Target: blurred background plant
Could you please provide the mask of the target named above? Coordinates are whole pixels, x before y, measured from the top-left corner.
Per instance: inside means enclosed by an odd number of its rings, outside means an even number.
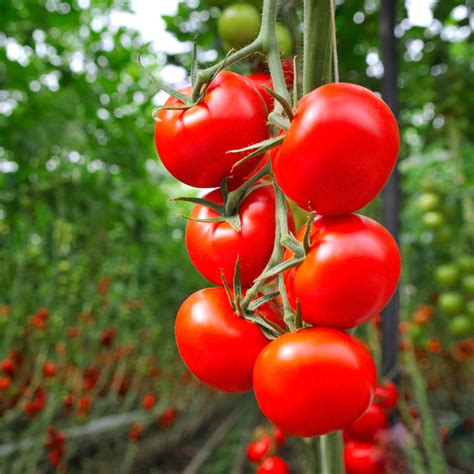
[[[176,12],[160,19],[177,48],[165,49],[146,41],[138,31],[115,19],[133,17],[131,7],[146,11],[146,2],[119,0],[17,0],[0,2],[0,338],[0,472],[45,472],[46,467],[64,472],[129,472],[141,465],[145,472],[179,472],[184,459],[192,459],[197,449],[193,442],[183,447],[184,440],[201,428],[200,440],[210,436],[217,425],[205,422],[233,401],[197,387],[177,358],[172,329],[175,312],[184,297],[204,284],[190,264],[182,241],[184,222],[176,216],[187,209],[167,200],[184,192],[157,161],[153,143],[152,109],[163,97],[149,72],[175,82],[187,77],[193,40],[197,36],[200,63],[203,67],[224,57],[232,42],[240,39],[220,17],[232,2],[221,0],[192,0],[176,2]],[[442,433],[449,463],[463,473],[474,470],[472,442],[474,297],[474,137],[473,10],[469,2],[449,1],[399,2],[396,34],[399,39],[402,148],[400,168],[403,188],[402,229],[404,272],[402,287],[402,418],[418,440]],[[379,1],[337,1],[337,28],[341,79],[379,90],[383,69],[379,47]],[[219,449],[199,466],[206,472],[254,472],[244,460],[245,446],[258,417],[247,400],[243,416],[224,421]],[[287,56],[299,53],[301,1],[282,1],[280,43]],[[266,70],[259,59],[236,66],[241,73]],[[417,453],[408,449],[406,472],[417,472]],[[375,354],[379,351],[376,327],[365,328]],[[255,0],[240,4],[253,19],[261,3]],[[427,402],[435,412],[437,425],[426,431]],[[290,442],[283,454],[299,466]],[[381,206],[376,202],[368,211],[379,218]],[[421,442],[429,456],[433,444]],[[170,447],[178,446],[181,454],[174,457]]]

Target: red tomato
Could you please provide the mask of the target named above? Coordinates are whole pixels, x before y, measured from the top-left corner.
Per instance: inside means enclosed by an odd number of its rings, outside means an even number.
[[[325,328],[312,328],[282,335],[273,341],[260,353],[255,364],[253,377],[255,394],[262,411],[270,421],[286,433],[298,436],[309,437],[323,434],[342,429],[357,419],[367,408],[372,401],[376,380],[376,371],[374,363],[369,353],[362,343],[353,337],[337,330]]]
[[[267,107],[268,111],[272,111],[274,107],[274,98],[263,88],[265,87],[273,90],[273,85],[271,77],[268,73],[261,72],[259,73],[252,73],[246,77],[255,85],[265,102]]]
[[[303,318],[307,322],[313,325],[346,329],[364,323],[381,310],[389,301],[398,283],[400,272],[400,254],[395,241],[385,228],[370,218],[354,214],[349,215],[320,217],[314,222],[311,234],[311,248],[302,264],[286,272],[285,279],[289,297],[292,305],[299,299]],[[301,229],[297,237],[302,241],[305,229]],[[286,258],[290,257],[291,253],[287,251]]]
[[[277,427],[274,427],[273,431],[273,435],[276,443],[278,447],[282,446],[284,443],[286,439],[286,435],[282,430]]]
[[[379,405],[372,403],[362,415],[344,431],[348,439],[349,439],[361,442],[370,443],[374,441],[374,438],[378,431],[388,428],[388,418],[384,410]]]
[[[399,134],[396,121],[388,106],[372,92],[354,84],[338,83],[325,85],[309,93],[299,101],[297,111],[278,153],[273,155],[273,166],[275,178],[285,194],[303,208],[325,215],[344,214],[360,209],[371,201],[381,190],[387,181],[394,167],[399,149]]]
[[[215,388],[228,392],[243,392],[252,389],[252,371],[257,356],[269,341],[255,324],[239,317],[233,311],[228,300],[227,294],[223,288],[209,288],[198,291],[185,300],[178,312],[175,325],[175,332],[178,349],[183,360],[190,371],[203,382]]]
[[[271,438],[268,436],[264,436],[264,437],[254,442],[248,444],[247,449],[247,457],[250,462],[254,463],[258,463],[262,461],[269,453],[272,445]]]
[[[186,246],[192,262],[198,271],[211,282],[218,285],[222,285],[220,270],[222,269],[227,282],[232,285],[236,260],[240,255],[240,270],[241,282],[244,287],[252,285],[254,279],[260,275],[269,261],[274,246],[275,230],[275,195],[273,186],[266,186],[255,190],[244,199],[239,210],[241,225],[240,231],[236,231],[226,222],[205,223],[189,220],[187,224],[186,235]],[[196,205],[191,214],[192,218],[206,219],[218,217],[217,212],[205,206]],[[223,198],[220,190],[215,190],[204,197],[209,200],[223,205]],[[288,218],[290,228],[294,228],[293,217],[289,209]]]
[[[242,76],[224,70],[214,79],[201,103],[186,110],[170,110],[162,109],[158,114],[155,126],[155,142],[160,159],[171,174],[182,182],[195,187],[218,187],[224,178],[230,176],[232,166],[250,152],[228,153],[228,151],[243,148],[268,138],[267,110],[262,98],[253,84]],[[233,175],[237,180],[245,177],[260,164],[261,157],[256,157],[236,168]],[[181,102],[171,96],[165,105],[180,106]],[[190,87],[180,91],[190,95]]]
[[[281,458],[277,456],[273,456],[266,459],[258,468],[256,474],[290,474],[290,470],[288,464]]]
[[[344,463],[345,461],[346,474],[383,474],[387,471],[385,469],[381,451],[376,445],[363,443],[359,443],[354,441],[350,441],[345,445],[344,452]]]
[[[383,384],[376,387],[375,394],[375,403],[386,409],[390,410],[396,408],[398,401],[399,393],[397,388],[395,384],[390,380],[386,380]]]

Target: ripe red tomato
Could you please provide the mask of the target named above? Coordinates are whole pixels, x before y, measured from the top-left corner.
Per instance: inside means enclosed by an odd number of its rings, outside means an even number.
[[[274,98],[263,88],[265,87],[273,90],[273,85],[272,80],[270,74],[263,72],[258,72],[248,75],[247,77],[256,87],[264,100],[266,104],[268,111],[272,111],[274,108]]]
[[[302,264],[286,272],[285,279],[288,295],[293,306],[299,298],[303,319],[312,325],[346,329],[364,323],[381,310],[389,301],[398,283],[400,272],[400,254],[395,241],[385,228],[370,218],[355,214],[320,217],[314,222],[311,234],[311,248]],[[304,228],[296,235],[301,241],[304,236]],[[290,257],[292,253],[286,252],[286,258]]]
[[[362,415],[354,422],[350,426],[346,428],[345,433],[348,438],[349,439],[361,442],[370,443],[374,441],[374,438],[378,431],[388,428],[388,418],[384,410],[379,405],[372,403]]]
[[[279,428],[278,427],[274,427],[273,430],[273,434],[276,444],[278,447],[282,446],[285,442],[286,438],[286,434]]]
[[[367,408],[372,401],[376,382],[376,371],[374,363],[369,353],[362,343],[353,337],[337,330],[326,328],[313,328],[285,334],[277,338],[262,350],[255,363],[253,378],[255,395],[262,411],[270,421],[286,433],[298,436],[309,437],[323,434],[342,429],[357,419]]]
[[[239,211],[241,226],[240,231],[236,231],[226,222],[218,222],[206,223],[189,220],[186,229],[186,245],[191,260],[195,267],[203,276],[216,285],[222,285],[220,270],[222,269],[227,282],[232,286],[236,260],[240,256],[240,270],[241,282],[244,287],[251,285],[254,279],[260,275],[269,261],[274,246],[275,230],[275,194],[273,186],[266,186],[252,191],[242,202]],[[196,205],[191,214],[191,218],[208,219],[218,217],[217,212],[203,205]],[[219,204],[223,204],[223,199],[220,189],[211,192],[204,198]],[[288,218],[290,228],[294,228],[293,217],[289,209]]]
[[[299,101],[297,111],[278,153],[274,153],[273,164],[275,178],[285,194],[303,208],[325,215],[344,214],[360,209],[372,200],[381,190],[387,181],[394,167],[399,149],[399,134],[396,121],[388,106],[372,92],[360,86],[346,83],[337,83],[322,86],[306,95]]]
[[[376,387],[375,394],[375,403],[376,403],[383,408],[390,410],[396,408],[398,401],[399,393],[397,388],[395,384],[390,380],[386,380],[383,384]]]
[[[344,452],[344,459],[346,471],[346,474],[384,474],[386,471],[383,460],[382,452],[376,445],[364,443],[359,443],[354,441],[350,441],[345,445]]]
[[[264,436],[264,437],[254,442],[248,444],[247,449],[247,457],[250,462],[254,463],[258,463],[262,461],[269,453],[272,445],[271,438],[268,436]]]
[[[207,188],[219,186],[223,178],[229,177],[233,164],[245,157],[248,152],[227,153],[231,150],[240,149],[264,140],[268,138],[267,111],[264,101],[253,84],[244,77],[224,70],[214,79],[201,103],[186,110],[170,110],[162,109],[158,114],[155,126],[155,144],[161,160],[170,173],[179,180],[191,186]],[[256,168],[261,161],[261,157],[256,157],[240,165],[232,175],[237,179],[243,179]],[[183,103],[171,96],[165,105],[179,106]],[[190,95],[190,87],[180,91]]]
[[[256,474],[290,474],[290,470],[288,465],[282,458],[277,456],[266,458],[258,468]]]
[[[224,288],[207,288],[194,293],[185,300],[178,312],[175,325],[175,332],[178,349],[185,364],[192,373],[203,382],[215,388],[228,392],[243,392],[252,389],[252,371],[257,356],[269,341],[255,324],[239,317],[232,310]]]

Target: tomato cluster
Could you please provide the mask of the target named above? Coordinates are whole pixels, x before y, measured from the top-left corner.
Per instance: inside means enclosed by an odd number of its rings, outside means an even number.
[[[408,333],[412,341],[419,347],[430,350],[433,348],[433,340],[449,349],[455,341],[457,346],[474,334],[474,257],[467,252],[463,240],[469,231],[469,224],[463,215],[459,196],[453,195],[452,190],[436,176],[428,175],[421,181],[421,193],[416,194],[414,210],[423,224],[424,240],[428,241],[435,252],[439,262],[432,271],[428,289],[429,294],[424,296],[424,302],[434,303],[433,307],[422,303],[412,314]],[[454,239],[456,231],[460,234],[455,245],[449,245]],[[441,342],[435,335],[443,334]]]
[[[276,455],[285,442],[287,436],[278,427],[274,427],[270,430],[263,427],[258,427],[255,431],[254,440],[247,445],[247,459],[252,463],[258,464],[256,474],[289,474],[290,470],[288,465],[281,457]]]
[[[386,411],[395,409],[398,401],[398,391],[394,383],[390,381],[386,381],[381,385],[377,385],[375,393],[375,400],[359,418],[344,430],[344,437],[345,443],[344,456],[346,471],[347,474],[383,474],[387,472],[387,468],[382,447],[377,442],[377,438],[380,433],[389,427],[389,420]]]
[[[300,100],[287,130],[270,130],[267,124],[267,107],[261,94],[249,80],[235,73],[221,71],[193,104],[172,97],[156,116],[155,137],[158,154],[169,171],[182,182],[198,187],[220,187],[200,199],[188,199],[196,203],[187,226],[186,244],[190,258],[198,271],[217,287],[203,289],[189,296],[178,311],[175,327],[176,341],[181,357],[191,372],[203,382],[215,388],[232,393],[253,390],[262,411],[273,424],[289,435],[309,437],[344,429],[352,425],[372,403],[376,385],[376,370],[372,357],[364,344],[344,331],[366,322],[386,305],[396,288],[400,273],[400,255],[395,241],[380,224],[362,215],[352,214],[372,200],[386,183],[398,157],[399,139],[397,124],[387,105],[369,90],[352,84],[328,84],[309,93]],[[293,199],[301,208],[320,214],[294,235],[292,217],[284,197]],[[239,163],[251,146],[260,143],[273,134],[282,136],[278,147],[263,157],[257,153]],[[236,206],[229,206],[234,191],[240,196]],[[273,277],[283,272],[278,289]],[[284,244],[287,252],[277,251]]]

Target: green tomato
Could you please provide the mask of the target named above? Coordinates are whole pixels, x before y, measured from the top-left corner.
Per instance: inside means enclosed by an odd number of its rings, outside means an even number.
[[[423,178],[420,183],[422,191],[427,192],[433,192],[435,193],[440,191],[441,187],[439,183],[434,180],[432,176],[428,176],[424,178]]]
[[[450,321],[449,328],[451,332],[455,336],[468,336],[472,335],[473,329],[473,323],[468,317],[463,315],[459,315],[454,318]]]
[[[464,298],[462,294],[456,291],[451,291],[449,292],[445,292],[440,295],[437,303],[439,308],[445,313],[449,315],[456,315],[462,312],[464,305]]]
[[[454,264],[446,264],[438,266],[435,270],[435,281],[439,284],[443,286],[448,286],[448,287],[452,286],[456,284],[459,278],[460,273],[458,267]]]
[[[428,192],[420,195],[417,201],[417,205],[420,210],[424,212],[432,211],[439,209],[441,203],[441,199],[439,195],[433,192]]]
[[[472,257],[468,255],[462,255],[457,259],[457,263],[462,272],[468,273],[469,272],[473,270],[474,270],[474,257]]]
[[[244,3],[240,4],[235,4],[231,5],[224,10],[218,20],[218,31],[223,41],[233,48],[240,48],[246,45],[255,39],[259,31],[260,25],[260,14],[256,7],[249,4]]]
[[[473,300],[466,302],[466,314],[472,318],[473,318],[474,321],[474,300]]]
[[[423,222],[426,227],[430,229],[437,229],[441,227],[444,223],[445,220],[443,215],[439,212],[435,211],[429,211],[423,215]]]
[[[470,274],[465,276],[462,280],[463,290],[464,288],[465,293],[470,296],[474,296],[474,274]]]
[[[280,52],[282,58],[287,58],[292,54],[293,50],[293,41],[290,33],[288,29],[282,24],[278,23],[276,26],[276,34]]]

